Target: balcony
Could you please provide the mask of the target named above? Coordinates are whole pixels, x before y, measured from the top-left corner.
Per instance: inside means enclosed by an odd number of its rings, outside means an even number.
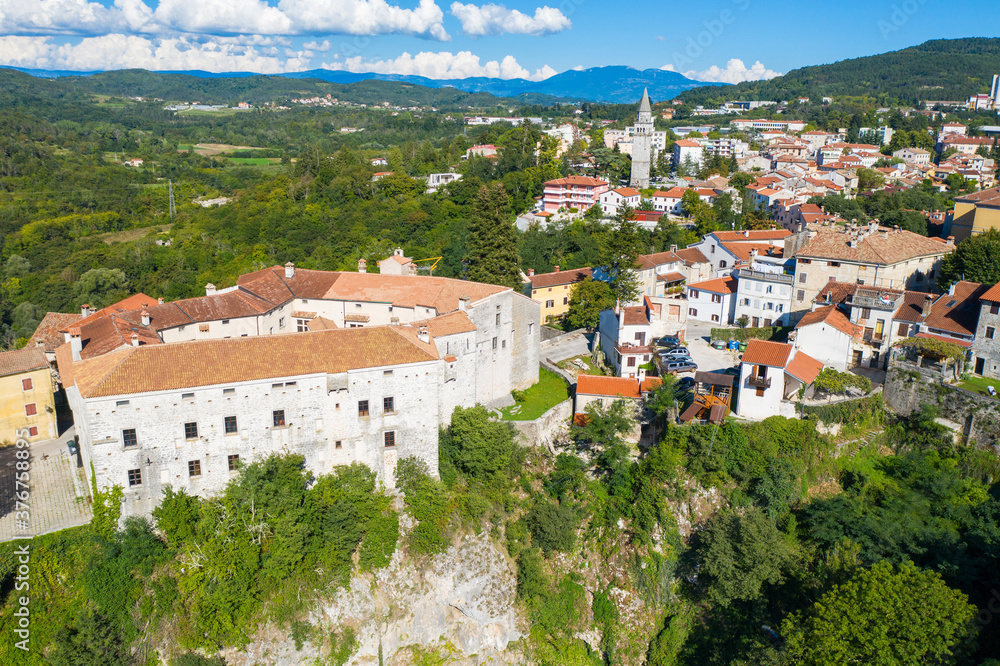
[[[781,273],[774,273],[758,271],[749,269],[741,269],[737,271],[737,277],[741,279],[749,279],[788,284],[791,285],[794,281],[794,276],[789,274]]]
[[[885,339],[883,334],[866,331],[860,336],[860,341],[867,345],[878,348],[881,347]]]
[[[748,378],[747,382],[749,386],[759,389],[768,389],[771,385],[771,380],[769,377],[755,376],[753,375]]]

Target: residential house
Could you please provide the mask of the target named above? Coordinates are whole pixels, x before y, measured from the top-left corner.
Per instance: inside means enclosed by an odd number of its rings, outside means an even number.
[[[561,271],[557,264],[553,273],[535,274],[533,270],[529,270],[529,280],[528,293],[533,301],[541,305],[542,320],[546,322],[564,316],[569,309],[569,301],[574,287],[579,283],[593,276],[590,267]]]
[[[36,347],[26,347],[15,351],[0,352],[0,444],[13,444],[20,439],[32,442],[55,439],[58,435],[54,397],[55,387],[48,360],[43,349]]]
[[[704,149],[701,143],[692,139],[680,139],[675,142],[674,147],[674,164],[678,167],[689,165],[694,168],[700,168],[704,162]]]
[[[967,281],[960,281],[950,286],[949,291],[937,297],[931,306],[929,313],[921,324],[916,337],[932,338],[951,342],[966,348],[972,348],[976,336],[978,320],[981,309],[980,299],[990,290],[989,286]]]
[[[640,366],[653,360],[653,340],[664,335],[676,335],[683,341],[687,317],[680,299],[644,297],[641,305],[620,307],[616,310],[607,310],[600,313],[599,338],[595,343],[604,354],[607,364],[614,370],[616,375],[624,377],[636,376]]]
[[[462,174],[453,172],[446,172],[442,173],[433,173],[428,175],[426,193],[433,193],[437,191],[442,187],[458,180],[462,179]]]
[[[996,284],[980,295],[980,306],[975,336],[972,349],[972,368],[975,373],[982,376],[1000,379],[1000,284]]]
[[[712,266],[713,276],[721,269],[732,267],[735,256],[720,246],[723,244],[750,243],[758,246],[763,245],[784,248],[785,240],[791,236],[791,232],[785,229],[772,229],[766,230],[719,231],[705,235],[699,243],[689,246],[699,250],[703,256],[707,258]]]
[[[596,178],[583,176],[569,176],[545,182],[544,185],[542,205],[544,211],[556,212],[562,209],[574,209],[580,212],[584,212],[594,205],[599,203],[601,195],[609,189],[607,181]]]
[[[796,417],[795,400],[802,387],[809,388],[822,369],[823,364],[790,344],[752,339],[741,359],[739,389],[736,412],[739,417],[760,420],[773,416]]]
[[[892,157],[902,159],[906,162],[913,164],[930,164],[930,152],[919,148],[905,148],[893,152]]]
[[[400,248],[396,248],[393,254],[385,259],[379,261],[379,273],[385,275],[417,275],[417,268],[412,259],[404,256],[404,251]]]
[[[498,158],[499,149],[497,146],[490,144],[474,145],[467,149],[463,159],[469,159],[472,157]]]
[[[980,234],[990,229],[1000,229],[1000,188],[993,188],[956,197],[954,211],[945,224],[945,233],[955,237],[957,243],[971,236]]]
[[[745,317],[748,326],[754,327],[775,325],[782,326],[787,325],[790,315],[794,276],[785,273],[781,266],[775,266],[753,261],[733,273],[737,283],[733,321],[737,322]]]
[[[721,325],[731,325],[734,321],[736,302],[737,280],[731,277],[725,277],[708,280],[687,285],[688,305],[688,317]]]
[[[597,403],[602,407],[606,408],[616,401],[623,399],[634,402],[637,406],[646,394],[659,388],[661,381],[659,377],[647,377],[644,372],[640,370],[636,377],[612,377],[581,374],[577,378],[577,382],[574,394],[574,413],[577,419],[585,415],[587,405]]]
[[[599,198],[601,208],[605,215],[612,216],[617,215],[620,208],[627,206],[633,209],[637,208],[640,202],[641,196],[638,190],[630,187],[623,187],[603,192]]]
[[[829,366],[844,373],[848,370],[852,344],[858,328],[836,304],[816,308],[805,314],[796,325],[794,333],[794,346],[807,353],[825,366]]]

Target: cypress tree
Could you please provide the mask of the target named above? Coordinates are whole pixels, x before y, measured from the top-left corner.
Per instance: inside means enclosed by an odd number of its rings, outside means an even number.
[[[482,186],[474,202],[467,246],[467,277],[472,281],[494,284],[519,289],[522,284],[519,269],[519,239],[511,217],[509,197],[502,182]]]

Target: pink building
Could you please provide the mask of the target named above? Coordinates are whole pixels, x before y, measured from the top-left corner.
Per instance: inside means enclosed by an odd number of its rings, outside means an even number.
[[[543,211],[555,212],[562,208],[575,208],[582,213],[599,202],[600,195],[609,190],[609,183],[597,178],[581,176],[569,176],[567,177],[548,181],[544,184],[543,205]]]

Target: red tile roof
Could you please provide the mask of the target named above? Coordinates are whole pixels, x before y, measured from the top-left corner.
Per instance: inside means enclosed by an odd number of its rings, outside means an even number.
[[[83,317],[79,313],[67,313],[47,312],[26,345],[26,347],[33,347],[40,346],[47,352],[54,352],[56,348],[65,343],[65,336],[60,332],[75,324]]]
[[[640,192],[636,189],[629,187],[618,188],[613,191],[624,197],[632,197],[639,196]]]
[[[770,240],[778,240],[783,239],[791,235],[791,232],[786,229],[774,229],[770,230],[721,231],[712,232],[719,242],[756,242]]]
[[[147,295],[140,292],[99,310],[75,322],[75,325],[82,326],[114,313],[121,313],[133,310],[137,310],[157,304],[157,299],[154,299]]]
[[[902,229],[892,230],[884,229],[879,232],[861,235],[857,240],[855,247],[851,247],[849,242],[856,239],[850,233],[819,231],[794,255],[798,258],[815,258],[829,260],[849,261],[867,264],[890,265],[918,257],[946,254],[954,250],[955,246]],[[881,231],[886,231],[885,237]]]
[[[592,277],[592,270],[588,267],[583,268],[564,270],[548,273],[536,274],[530,278],[531,286],[532,289],[537,289],[576,283],[582,281],[588,277]]]
[[[979,301],[982,295],[988,291],[988,287],[979,283],[960,281],[953,286],[952,293],[942,294],[932,305],[930,314],[926,318],[924,323],[928,327],[960,335],[969,336],[974,336],[979,314]]]
[[[736,292],[737,288],[737,279],[730,277],[712,279],[687,285],[689,289],[713,293],[726,294],[731,294]]]
[[[823,323],[832,327],[852,337],[857,333],[858,327],[835,305],[829,305],[807,313],[802,317],[796,326],[797,329],[816,324]]]
[[[577,378],[576,395],[596,395],[610,397],[640,398],[640,385],[637,379],[631,378],[585,375],[581,374]]]
[[[793,349],[793,345],[782,343],[752,339],[748,344],[740,362],[756,365],[763,365],[783,368],[787,365],[789,357]]]
[[[435,337],[442,337],[462,333],[473,332],[478,329],[469,318],[466,312],[462,311],[457,311],[448,314],[412,323],[413,326],[426,326],[430,334]]]
[[[684,248],[686,249],[681,249],[676,252],[677,256],[684,260],[687,266],[691,266],[700,263],[706,263],[709,261],[700,250],[696,248]]]
[[[739,260],[745,262],[749,261],[751,251],[756,250],[759,256],[764,257],[774,257],[779,258],[783,257],[784,250],[782,246],[772,245],[764,243],[754,243],[724,242],[719,244]]]
[[[596,187],[608,185],[608,182],[598,178],[582,176],[567,176],[567,177],[551,180],[544,183],[544,187],[552,186],[575,185],[592,186]]]
[[[41,348],[33,347],[26,347],[21,349],[7,352],[0,352],[0,376],[5,376],[27,372],[48,367],[48,362],[44,352]]]
[[[807,385],[811,384],[819,374],[823,367],[822,363],[801,351],[797,351],[795,355],[785,368],[785,372]]]
[[[914,322],[918,322],[922,321],[925,315],[924,308],[926,297],[931,295],[923,292],[907,291],[904,294],[903,302],[893,315],[893,319],[899,321]]]
[[[644,306],[630,306],[622,308],[622,314],[625,326],[634,325],[647,325],[650,323]]]
[[[980,298],[983,300],[992,302],[996,303],[1000,303],[1000,283],[997,283],[988,289]]]

